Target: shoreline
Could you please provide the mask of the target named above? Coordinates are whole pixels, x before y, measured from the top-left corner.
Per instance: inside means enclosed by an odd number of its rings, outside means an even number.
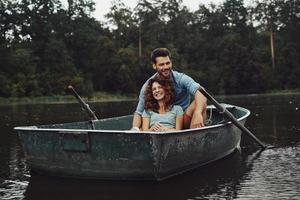
[[[28,97],[12,97],[6,98],[0,97],[0,106],[7,105],[16,105],[37,104],[59,104],[76,103],[78,102],[76,98],[72,95],[52,95],[54,96],[50,96]],[[129,95],[127,96],[118,94],[96,93],[95,94],[91,96],[92,97],[81,96],[84,101],[88,103],[105,102],[109,102],[128,101],[134,101],[138,99],[138,98],[133,95]]]
[[[0,97],[0,106],[7,105],[16,105],[37,104],[60,104],[73,103],[77,103],[77,101],[75,97],[71,95],[55,95],[53,96],[28,97],[10,97],[8,98]],[[110,102],[133,101],[137,101],[138,99],[138,95],[135,95],[131,94],[127,96],[126,95],[116,94],[111,94],[99,92],[98,92],[89,97],[81,96],[85,102],[91,103],[104,102]],[[235,97],[239,98],[237,97],[247,96],[251,97],[260,96],[273,96],[296,95],[300,95],[300,91],[298,90],[283,90],[281,91],[273,91],[264,93],[248,94],[242,94],[220,95],[216,95],[214,96],[218,98]]]

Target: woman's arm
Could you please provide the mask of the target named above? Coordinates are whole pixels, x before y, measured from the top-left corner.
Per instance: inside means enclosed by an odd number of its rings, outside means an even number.
[[[175,126],[176,130],[182,130],[183,128],[183,115],[179,115],[181,116],[177,116],[176,119],[176,128]]]
[[[150,127],[150,118],[148,117],[142,117],[142,131],[144,131],[151,130],[149,129]]]

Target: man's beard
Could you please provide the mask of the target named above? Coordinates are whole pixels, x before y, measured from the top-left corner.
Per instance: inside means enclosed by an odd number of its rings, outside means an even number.
[[[166,69],[162,71],[158,71],[159,77],[162,78],[166,79],[170,78],[171,70],[172,69]]]

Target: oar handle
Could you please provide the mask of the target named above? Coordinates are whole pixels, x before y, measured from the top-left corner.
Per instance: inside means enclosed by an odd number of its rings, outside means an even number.
[[[83,101],[83,100],[76,91],[73,87],[74,86],[69,85],[68,87],[72,92],[78,101],[81,105],[83,109],[87,112],[91,120],[96,120],[98,119],[95,114],[90,108],[88,104]]]
[[[245,133],[256,142],[264,149],[266,149],[267,146],[260,141],[254,134],[252,134],[250,130],[249,130],[238,121],[228,110],[219,103],[218,103],[216,99],[215,99],[202,87],[201,86],[200,91],[207,99],[211,101],[214,106],[223,114],[237,127],[242,131]]]

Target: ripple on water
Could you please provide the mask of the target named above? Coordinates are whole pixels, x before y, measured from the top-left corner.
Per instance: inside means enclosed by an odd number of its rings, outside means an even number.
[[[299,154],[300,150],[300,146],[292,147],[264,150],[258,158],[252,164],[252,169],[241,182],[241,186],[240,190],[237,195],[238,199],[300,199],[300,158]]]
[[[0,185],[0,196],[2,200],[17,200],[24,199],[24,194],[29,183],[28,181],[14,180],[4,180]]]

